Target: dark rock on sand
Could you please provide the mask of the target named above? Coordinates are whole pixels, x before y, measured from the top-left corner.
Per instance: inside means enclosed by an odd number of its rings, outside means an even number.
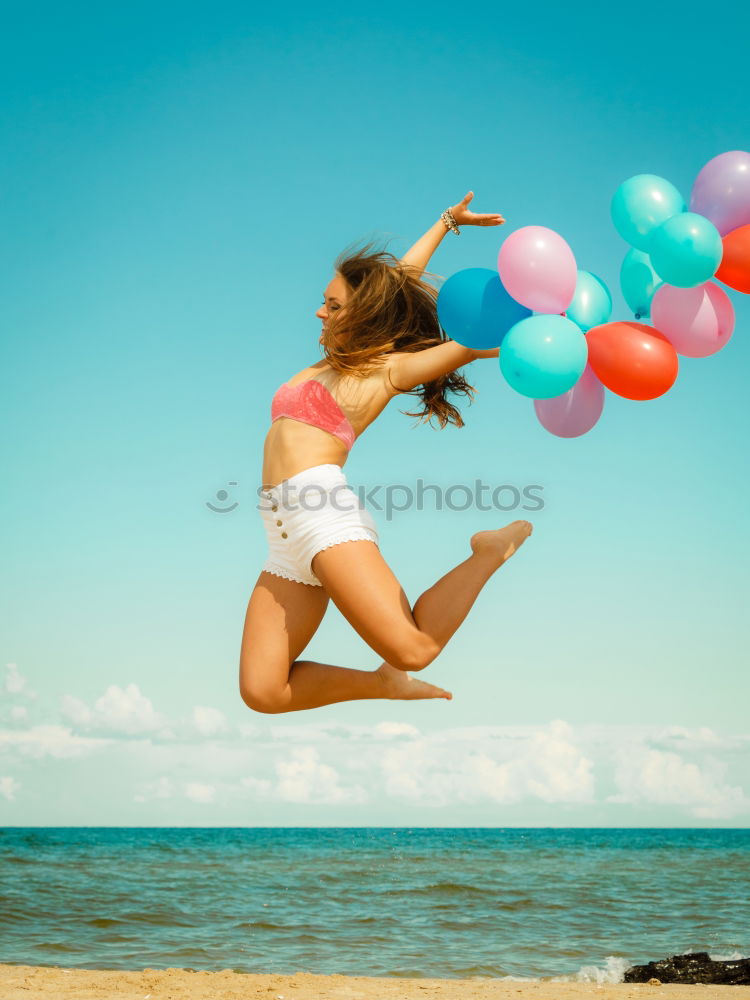
[[[661,961],[631,967],[625,972],[624,983],[645,983],[654,978],[666,983],[695,984],[693,983],[736,985],[750,984],[750,958],[724,961],[713,961],[706,952],[673,956]]]

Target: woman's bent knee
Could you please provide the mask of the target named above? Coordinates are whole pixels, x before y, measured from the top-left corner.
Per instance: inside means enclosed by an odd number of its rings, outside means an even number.
[[[418,638],[399,648],[393,657],[389,658],[388,662],[399,669],[407,671],[420,671],[430,664],[438,655],[440,648],[435,641],[422,633],[422,638]]]
[[[266,714],[277,714],[286,711],[286,700],[283,693],[279,688],[265,685],[249,685],[240,683],[240,694],[244,703],[254,711]]]

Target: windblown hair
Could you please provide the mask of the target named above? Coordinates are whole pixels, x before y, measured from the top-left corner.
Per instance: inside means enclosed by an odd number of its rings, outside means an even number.
[[[384,355],[394,352],[415,352],[450,340],[439,325],[437,313],[437,290],[421,277],[418,269],[404,264],[388,251],[375,248],[372,242],[359,249],[347,249],[337,258],[334,267],[350,288],[346,308],[331,313],[322,342],[325,357],[332,369],[362,379],[386,363]],[[416,412],[400,411],[428,422],[437,417],[441,429],[450,423],[462,428],[464,422],[458,409],[445,397],[449,392],[468,396],[471,404],[476,389],[461,375],[454,371],[404,393],[421,397],[422,408]]]

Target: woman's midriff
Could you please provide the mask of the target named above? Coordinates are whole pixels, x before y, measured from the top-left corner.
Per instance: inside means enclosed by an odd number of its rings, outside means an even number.
[[[265,438],[262,477],[262,489],[271,489],[300,472],[321,464],[336,464],[343,468],[349,453],[343,442],[333,434],[308,424],[286,417],[279,417],[271,426]]]

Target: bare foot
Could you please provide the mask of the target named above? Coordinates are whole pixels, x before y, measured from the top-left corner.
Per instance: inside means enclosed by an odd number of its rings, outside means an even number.
[[[475,533],[470,540],[471,547],[474,554],[491,556],[497,563],[498,567],[510,558],[530,535],[533,530],[532,524],[525,520],[517,520],[500,529],[492,530],[485,530]]]
[[[422,681],[384,661],[375,672],[383,680],[384,692],[384,697],[391,699],[408,700],[438,698],[452,699],[452,693],[431,684]]]

